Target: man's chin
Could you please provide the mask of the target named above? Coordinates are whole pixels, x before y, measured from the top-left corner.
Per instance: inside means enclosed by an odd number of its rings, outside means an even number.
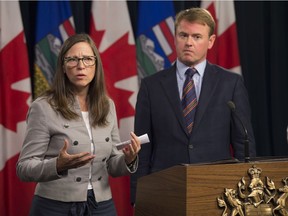
[[[197,63],[197,61],[192,60],[194,59],[188,58],[190,59],[187,58],[185,59],[180,60],[183,62],[181,63],[183,63],[187,66],[191,67],[192,66],[196,65]]]

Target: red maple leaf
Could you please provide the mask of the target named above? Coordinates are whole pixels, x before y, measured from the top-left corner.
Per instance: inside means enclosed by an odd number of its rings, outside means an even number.
[[[0,94],[1,101],[0,108],[0,123],[6,128],[16,132],[17,124],[18,122],[25,121],[26,116],[29,105],[27,104],[30,93],[22,91],[12,89],[12,85],[15,83],[30,77],[29,71],[29,67],[27,53],[27,48],[24,42],[24,34],[23,32],[18,35],[5,46],[0,52],[0,89],[1,87]],[[31,86],[27,87],[31,89]]]
[[[135,111],[132,105],[128,101],[131,96],[134,92],[120,89],[115,87],[115,83],[119,81],[124,80],[133,76],[136,76],[136,69],[137,71],[136,62],[136,54],[135,45],[128,45],[128,32],[120,38],[107,49],[106,48],[105,52],[100,53],[103,65],[104,70],[107,89],[110,96],[115,102],[118,119],[119,120],[126,117],[133,116]],[[103,39],[104,31],[98,31],[93,27],[91,30],[91,36],[95,42],[98,47],[102,39]],[[96,26],[91,19],[92,25],[90,26]]]

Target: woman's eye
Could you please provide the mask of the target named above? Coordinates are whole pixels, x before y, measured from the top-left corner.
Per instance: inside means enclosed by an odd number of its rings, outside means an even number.
[[[89,62],[94,60],[90,57],[84,57],[83,60]]]
[[[74,58],[70,58],[66,61],[68,62],[72,62],[70,63],[77,62],[78,62],[78,60]]]

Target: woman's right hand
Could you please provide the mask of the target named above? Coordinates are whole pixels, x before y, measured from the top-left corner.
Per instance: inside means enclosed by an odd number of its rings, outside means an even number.
[[[83,152],[78,154],[74,154],[72,155],[67,153],[68,146],[69,144],[67,140],[65,138],[63,148],[61,149],[57,159],[56,168],[57,168],[57,172],[60,173],[65,171],[69,169],[76,168],[86,165],[86,164],[91,162],[94,159],[95,155],[91,155],[91,153],[87,152]]]

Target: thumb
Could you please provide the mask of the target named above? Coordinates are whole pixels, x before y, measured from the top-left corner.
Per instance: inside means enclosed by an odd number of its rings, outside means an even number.
[[[69,144],[67,139],[65,139],[64,142],[64,144],[61,150],[59,151],[62,153],[67,153],[68,146]]]

